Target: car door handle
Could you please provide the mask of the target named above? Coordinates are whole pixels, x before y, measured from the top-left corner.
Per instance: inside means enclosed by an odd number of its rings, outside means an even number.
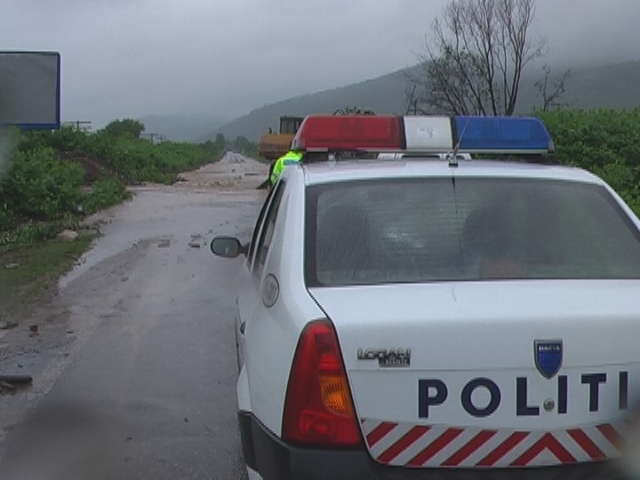
[[[246,321],[240,324],[240,333],[244,335],[246,323]]]

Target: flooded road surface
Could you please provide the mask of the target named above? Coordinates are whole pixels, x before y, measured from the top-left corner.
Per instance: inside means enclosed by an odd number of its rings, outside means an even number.
[[[33,387],[8,395],[0,395],[0,477],[4,479],[176,479],[181,478],[226,479],[245,478],[236,419],[236,368],[233,322],[235,291],[234,280],[242,260],[223,260],[212,256],[207,243],[217,234],[235,235],[247,241],[266,192],[255,189],[267,175],[267,166],[229,153],[222,162],[185,175],[175,186],[149,186],[136,188],[134,200],[87,221],[100,224],[101,237],[75,270],[60,281],[60,291],[54,299],[0,339],[0,374],[28,374],[34,377]],[[38,335],[29,332],[28,325],[38,324]]]

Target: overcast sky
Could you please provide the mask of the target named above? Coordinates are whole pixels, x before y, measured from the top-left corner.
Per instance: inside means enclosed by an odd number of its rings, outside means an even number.
[[[98,126],[111,119],[156,114],[189,114],[234,117],[257,107],[293,96],[345,85],[388,73],[416,63],[416,53],[423,51],[424,37],[434,16],[440,12],[446,0],[0,0],[0,50],[58,50],[62,56],[62,120],[86,119]],[[639,33],[640,0],[539,0],[533,34],[547,36],[551,57],[576,63],[627,60],[640,60],[640,37]]]

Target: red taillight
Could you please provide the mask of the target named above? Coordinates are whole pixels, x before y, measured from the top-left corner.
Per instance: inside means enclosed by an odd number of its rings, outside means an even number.
[[[338,116],[318,115],[306,117],[292,142],[292,148],[299,150],[341,150],[345,151],[356,150],[396,150],[403,147],[404,137],[401,131],[400,118],[395,116],[354,115]]]
[[[345,371],[335,332],[329,320],[318,320],[307,325],[301,335],[294,357],[285,402],[283,424],[283,439],[287,442],[312,446],[331,446],[354,447],[361,445],[361,439]]]

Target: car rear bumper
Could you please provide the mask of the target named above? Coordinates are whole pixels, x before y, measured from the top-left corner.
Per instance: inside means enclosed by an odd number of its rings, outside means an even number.
[[[289,445],[278,438],[248,412],[239,412],[238,417],[245,462],[247,466],[259,473],[266,480],[286,480],[303,479],[307,480],[342,479],[415,480],[422,479],[463,480],[467,479],[480,480],[504,480],[516,478],[526,480],[564,479],[573,480],[593,479],[604,480],[621,479],[626,478],[610,463],[584,464],[558,467],[527,469],[502,469],[480,470],[461,469],[441,470],[428,469],[412,470],[381,465],[373,461],[366,450],[339,450],[302,448]]]

